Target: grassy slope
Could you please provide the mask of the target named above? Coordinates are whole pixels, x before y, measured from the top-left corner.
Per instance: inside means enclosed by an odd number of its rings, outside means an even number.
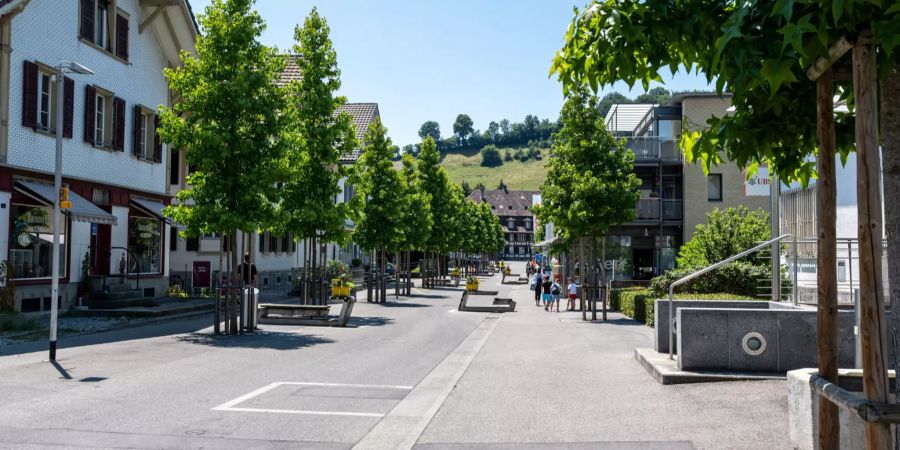
[[[544,164],[548,160],[549,150],[542,150],[543,159],[539,161],[531,159],[523,163],[518,161],[504,162],[500,167],[481,167],[481,154],[468,155],[453,153],[445,155],[442,161],[442,165],[448,172],[452,180],[457,183],[468,182],[473,188],[479,182],[484,184],[489,189],[495,189],[501,180],[512,190],[539,190],[541,184],[546,177],[547,170]],[[506,150],[501,149],[501,158]]]

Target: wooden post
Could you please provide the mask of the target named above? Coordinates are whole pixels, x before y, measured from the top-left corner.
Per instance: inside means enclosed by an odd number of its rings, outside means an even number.
[[[900,201],[900,104],[897,100],[900,96],[900,64],[894,64],[882,79],[880,84],[881,104],[881,122],[880,126],[883,162],[884,204],[895,205]],[[892,346],[895,350],[900,348],[900,208],[885,208],[885,228],[888,244],[888,282],[892,306],[888,318]],[[889,366],[894,369],[896,373],[900,373],[900,352],[895,351],[893,360]],[[897,388],[899,378],[895,377],[894,384]],[[900,442],[899,438],[895,444],[895,450]]]
[[[856,103],[855,132],[857,151],[857,190],[859,245],[860,303],[860,328],[863,369],[863,391],[866,399],[878,402],[888,402],[888,381],[885,358],[886,340],[882,266],[882,212],[880,173],[881,168],[877,137],[877,84],[876,55],[871,46],[857,42],[852,49],[854,94]],[[892,447],[890,425],[885,423],[866,423],[867,449],[888,449]]]
[[[836,208],[835,163],[835,135],[833,109],[833,99],[834,91],[832,70],[828,69],[817,81],[817,131],[819,148],[817,160],[818,169],[817,200],[818,233],[817,248],[817,353],[819,375],[833,383],[838,384],[838,363],[837,350],[838,346],[836,252]],[[837,406],[823,398],[819,402],[819,450],[837,450],[839,446],[839,419]]]

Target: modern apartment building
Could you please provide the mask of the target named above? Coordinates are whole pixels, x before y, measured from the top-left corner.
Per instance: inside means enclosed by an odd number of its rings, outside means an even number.
[[[500,256],[505,259],[529,259],[533,253],[535,218],[532,212],[532,206],[536,203],[540,193],[536,191],[511,191],[504,187],[503,189],[489,190],[475,190],[467,198],[479,205],[483,200],[490,205],[492,213],[497,216],[503,229],[506,245]]]
[[[637,206],[636,219],[630,223],[615,227],[610,232],[608,244],[608,260],[616,260],[615,269],[617,279],[648,279],[675,267],[675,259],[681,245],[691,238],[697,225],[705,223],[707,213],[716,208],[725,208],[743,205],[752,210],[763,209],[768,211],[770,199],[767,188],[747,183],[745,172],[736,165],[727,161],[712,168],[707,176],[700,165],[685,162],[678,146],[681,129],[700,130],[707,127],[706,120],[713,116],[722,116],[728,113],[731,98],[709,93],[677,94],[668,105],[639,104],[613,105],[606,117],[607,125],[612,132],[627,139],[627,145],[635,153],[635,172],[641,180],[641,197]]]
[[[93,277],[119,276],[121,283],[144,297],[164,296],[168,281],[167,237],[170,227],[160,211],[169,201],[166,180],[170,152],[156,134],[156,108],[172,103],[163,69],[180,65],[179,51],[193,52],[198,28],[187,1],[123,0],[31,1],[0,0],[0,180],[0,251],[11,266],[16,286],[16,309],[27,313],[51,308],[50,280],[53,202],[57,199],[53,184],[57,129],[64,135],[62,165],[63,185],[69,187],[71,206],[61,224],[60,305],[64,309],[76,303],[83,270]],[[70,74],[65,77],[62,104],[56,101],[55,67],[74,62],[89,68],[94,74]],[[56,120],[59,107],[63,113],[62,124]]]

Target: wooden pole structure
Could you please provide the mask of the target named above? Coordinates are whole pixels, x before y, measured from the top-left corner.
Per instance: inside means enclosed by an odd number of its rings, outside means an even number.
[[[837,264],[836,221],[835,136],[833,104],[834,87],[832,70],[828,68],[817,81],[817,131],[819,147],[817,161],[818,168],[817,201],[818,233],[817,248],[817,350],[819,375],[833,383],[838,384],[838,354],[837,280],[836,268]],[[837,405],[822,398],[819,402],[819,450],[839,450],[839,419]]]
[[[888,401],[888,381],[885,358],[886,339],[882,265],[882,212],[880,173],[881,169],[877,128],[878,122],[876,54],[871,46],[857,41],[852,50],[853,68],[853,83],[855,99],[855,130],[858,164],[857,183],[860,277],[860,328],[863,369],[863,391],[866,399],[883,403]],[[887,450],[892,447],[891,431],[888,423],[865,423],[867,449]]]

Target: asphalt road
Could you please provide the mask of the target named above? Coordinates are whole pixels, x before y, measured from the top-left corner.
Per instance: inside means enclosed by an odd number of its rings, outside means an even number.
[[[608,323],[581,323],[577,314],[548,312],[534,306],[528,286],[498,286],[499,277],[483,281],[483,289],[497,289],[519,301],[516,313],[494,314],[458,312],[459,289],[415,290],[414,296],[384,305],[357,303],[349,328],[266,326],[257,334],[222,338],[211,335],[205,320],[183,321],[77,337],[61,342],[58,367],[45,361],[46,353],[33,346],[8,346],[0,358],[0,448],[420,448],[424,449],[581,448],[788,448],[786,385],[779,381],[660,386],[632,359],[634,346],[650,346],[652,330],[614,314]]]

